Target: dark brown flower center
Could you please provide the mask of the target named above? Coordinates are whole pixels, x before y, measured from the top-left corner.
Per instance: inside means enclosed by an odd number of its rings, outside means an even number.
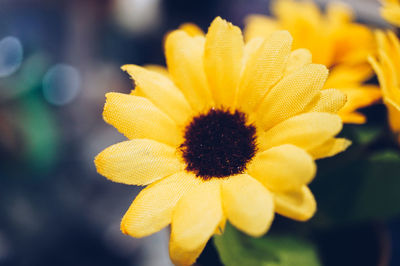
[[[213,177],[220,178],[241,173],[245,170],[247,164],[255,154],[257,149],[256,142],[256,128],[251,124],[247,123],[246,115],[240,111],[231,112],[226,110],[216,109],[210,109],[207,113],[196,116],[185,129],[184,137],[184,141],[179,148],[186,163],[186,170],[195,173],[195,175],[206,180]]]

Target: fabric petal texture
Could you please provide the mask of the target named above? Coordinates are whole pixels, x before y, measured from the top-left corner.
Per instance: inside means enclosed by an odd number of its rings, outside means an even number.
[[[274,215],[274,205],[272,193],[267,190],[262,184],[250,176],[245,174],[236,176],[222,185],[222,195],[224,210],[229,221],[236,227],[250,235],[257,237],[261,236],[267,232],[272,222]]]
[[[308,64],[312,64],[312,55],[310,51],[306,49],[302,48],[300,48],[291,52],[287,63],[285,71],[285,75],[286,75],[295,71]]]
[[[174,121],[171,119],[148,100],[146,98],[130,95],[118,93],[109,93],[105,96],[107,98],[103,113],[104,119],[108,123],[114,126],[129,139],[142,138],[149,138],[173,146],[179,145],[182,141],[179,129]]]
[[[333,138],[316,147],[307,150],[308,153],[315,159],[319,159],[324,158],[331,157],[346,150],[351,144],[351,141],[348,140],[343,138]]]
[[[365,84],[372,76],[372,70],[367,61],[368,56],[376,54],[376,48],[373,31],[368,26],[357,23],[355,14],[347,4],[333,2],[328,3],[323,12],[317,4],[310,1],[280,0],[271,2],[271,16],[255,15],[249,15],[246,20],[244,33],[248,42],[256,38],[267,38],[277,30],[287,30],[293,37],[293,51],[289,59],[285,74],[286,75],[296,70],[301,66],[312,63],[324,64],[332,72],[323,89],[335,88],[347,94],[348,90],[359,90],[363,97],[348,97],[347,106],[339,113],[345,123],[364,124],[367,118],[356,110],[369,106],[378,102],[381,96],[379,90],[371,91],[369,85]],[[382,14],[393,21],[394,14],[400,14],[400,2],[396,1],[395,5],[391,0],[385,0]]]
[[[204,56],[204,67],[208,82],[210,88],[217,106],[231,106],[234,102],[237,90],[240,74],[244,47],[244,43],[241,31],[239,28],[218,17],[212,22],[212,23],[206,36]]]
[[[314,112],[298,115],[286,120],[267,131],[263,132],[259,137],[259,146],[262,151],[272,147],[284,144],[292,144],[304,149],[307,150],[311,149],[323,143],[333,137],[341,131],[342,127],[342,123],[340,117],[334,114]],[[309,141],[311,139],[314,141]]]
[[[345,105],[347,101],[347,95],[340,91],[341,90],[333,89],[326,89],[321,91],[318,98],[313,102],[309,105],[309,109],[307,108],[308,113],[309,112],[323,112],[330,113],[334,114],[340,111]]]
[[[245,66],[240,82],[238,102],[238,108],[244,111],[249,112],[253,111],[261,101],[270,88],[278,82],[282,78],[284,69],[286,65],[291,49],[292,38],[288,32],[284,31],[279,31],[274,33],[260,45],[260,47],[251,54],[250,54]]]
[[[308,187],[304,186],[296,190],[274,193],[275,205],[275,211],[281,215],[285,216],[292,219],[300,221],[305,221],[311,218],[314,214],[316,210],[316,202],[314,197]]]
[[[191,115],[192,109],[182,93],[167,76],[135,65],[126,65],[121,68],[130,74],[135,81],[136,87],[135,95],[145,97],[171,118],[179,125],[184,125]]]
[[[274,147],[257,155],[248,167],[248,173],[262,183],[268,188],[275,191],[295,189],[310,182],[315,175],[316,171],[316,166],[311,156],[302,149],[290,144],[285,144],[285,145]]]
[[[108,93],[103,113],[104,120],[123,134],[128,140],[110,146],[97,155],[94,162],[98,173],[113,181],[130,185],[146,186],[134,200],[121,221],[121,232],[137,238],[148,236],[171,225],[169,251],[172,262],[177,265],[189,265],[194,264],[212,235],[223,234],[227,222],[250,236],[259,237],[268,232],[276,213],[298,221],[310,220],[316,210],[316,201],[307,186],[316,176],[316,159],[330,157],[344,151],[350,145],[350,141],[336,137],[342,129],[342,116],[358,116],[356,104],[351,102],[352,112],[345,111],[347,98],[343,88],[327,89],[328,70],[325,66],[313,63],[314,54],[298,45],[288,30],[271,31],[281,28],[278,22],[262,17],[253,17],[249,20],[262,22],[267,29],[255,25],[246,35],[246,43],[240,29],[217,16],[206,33],[194,24],[185,24],[167,34],[165,41],[166,68],[154,65],[140,66],[130,64],[122,67],[134,80],[135,88],[130,94]],[[393,64],[385,57],[381,60],[371,59],[385,88],[392,95],[398,95],[392,85],[397,83]],[[319,9],[310,4],[304,9],[310,18],[303,26],[319,28],[320,16]],[[289,22],[299,11],[291,7],[291,0],[285,0],[275,11]],[[350,19],[345,11],[332,8],[330,15],[332,20],[340,22]],[[390,104],[390,114],[398,111],[398,102],[387,96],[385,102]],[[328,49],[325,37],[319,43],[324,49],[316,58]],[[397,123],[400,116],[390,115],[392,123]],[[338,71],[337,76],[344,80],[352,80]],[[396,43],[389,45],[385,38],[380,37],[387,47],[395,47]],[[342,60],[351,56],[345,51],[341,51]],[[258,31],[263,31],[262,35],[250,36]]]
[[[121,222],[121,231],[135,237],[144,237],[157,232],[171,223],[172,218],[172,214],[176,204],[183,195],[190,192],[194,187],[200,184],[200,180],[196,178],[192,175],[182,171],[155,182],[143,189],[135,199],[124,216]]]
[[[187,265],[194,263],[196,258],[189,255],[193,253],[197,254],[198,250],[203,248],[218,226],[223,218],[223,214],[221,198],[221,190],[220,183],[218,180],[200,184],[189,193],[185,194],[178,203],[174,211],[172,219],[170,247],[170,254],[172,259],[176,264]],[[177,257],[175,251],[179,251]]]
[[[262,129],[268,129],[280,122],[303,111],[309,103],[315,99],[323,86],[328,75],[328,71],[324,65],[310,64],[305,66],[285,77],[275,86],[271,89],[259,107],[258,118],[258,123]]]
[[[183,170],[184,166],[177,156],[175,149],[167,145],[152,140],[144,139],[136,139],[128,141],[122,142],[111,146],[101,152],[95,159],[95,164],[98,172],[115,182],[133,185],[147,185],[164,177]]]
[[[167,35],[165,43],[166,63],[167,61],[168,70],[174,82],[179,88],[185,96],[192,108],[196,111],[204,111],[212,105],[212,96],[208,86],[206,77],[204,71],[204,62],[203,58],[204,50],[204,37],[200,36],[192,37],[182,30],[176,30]]]

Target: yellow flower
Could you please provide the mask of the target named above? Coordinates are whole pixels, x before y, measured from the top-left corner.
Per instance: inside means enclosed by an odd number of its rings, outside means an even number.
[[[389,22],[398,27],[400,27],[400,0],[383,0],[383,5],[381,9],[381,15]]]
[[[370,61],[378,77],[382,92],[384,102],[388,110],[390,128],[398,135],[398,140],[400,144],[400,44],[399,40],[393,32],[389,31],[386,33],[379,31],[377,32],[378,50],[378,59],[370,57]]]
[[[317,5],[310,1],[280,0],[273,2],[271,10],[275,18],[259,15],[254,15],[247,17],[245,35],[247,41],[260,36],[267,36],[272,32],[278,29],[288,30],[294,38],[293,48],[305,48],[310,50],[313,58],[313,62],[326,65],[330,69],[331,73],[326,84],[325,88],[336,88],[347,94],[348,102],[339,113],[345,123],[352,123],[361,124],[366,122],[365,116],[357,112],[357,109],[368,106],[380,99],[380,90],[375,86],[362,84],[371,77],[372,71],[367,61],[367,56],[374,52],[374,39],[371,30],[367,27],[353,22],[352,10],[343,4],[332,3],[327,6],[326,14],[321,13]]]
[[[171,224],[170,255],[173,262],[178,265],[193,264],[213,234],[221,233],[227,220],[239,229],[252,236],[261,236],[268,231],[275,212],[295,220],[304,221],[312,217],[316,209],[316,201],[307,186],[314,177],[316,172],[315,159],[332,156],[346,149],[350,141],[334,137],[342,130],[342,120],[336,113],[346,102],[346,95],[335,89],[321,90],[328,76],[328,71],[325,66],[311,63],[308,50],[302,49],[291,51],[292,37],[287,31],[277,31],[268,38],[255,39],[245,45],[239,28],[217,17],[211,25],[206,35],[188,34],[183,30],[175,30],[166,36],[165,49],[168,73],[150,70],[136,65],[126,65],[121,68],[128,72],[135,81],[136,87],[132,94],[108,93],[103,115],[105,120],[126,136],[130,140],[108,147],[96,157],[95,162],[98,172],[113,181],[133,185],[148,185],[134,200],[121,222],[121,231],[134,237],[144,237],[154,233]]]

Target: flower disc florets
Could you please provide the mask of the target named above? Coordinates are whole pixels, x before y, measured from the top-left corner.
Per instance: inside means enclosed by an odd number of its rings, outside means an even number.
[[[216,109],[210,109],[207,113],[194,117],[190,124],[185,128],[184,141],[180,147],[184,161],[186,162],[186,170],[193,172],[199,177],[205,179],[209,179],[213,177],[225,177],[241,173],[246,169],[246,165],[253,157],[257,151],[256,142],[256,128],[252,125],[247,123],[246,116],[244,113],[238,111],[232,112],[226,110]]]

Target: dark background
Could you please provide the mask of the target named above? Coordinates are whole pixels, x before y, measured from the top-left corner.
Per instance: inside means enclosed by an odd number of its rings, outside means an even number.
[[[123,139],[114,128],[104,123],[101,113],[105,99],[104,94],[109,91],[129,92],[132,88],[131,79],[118,68],[124,64],[164,64],[162,42],[164,34],[185,22],[194,22],[206,30],[213,17],[220,16],[242,27],[244,16],[254,13],[268,14],[268,0],[207,0],[199,1],[177,0],[40,0],[0,0],[0,265],[146,265],[153,266],[170,264],[167,247],[169,235],[166,230],[144,239],[134,239],[124,235],[119,230],[119,222],[140,188],[110,182],[95,172],[93,157],[104,148]],[[218,259],[213,246],[209,244],[198,263],[205,265],[217,264]],[[336,249],[327,241],[321,241],[323,250]],[[391,233],[395,237],[400,233],[394,221]],[[351,243],[347,243],[342,250],[352,250]],[[320,238],[336,238],[334,233]],[[358,234],[353,229],[348,234]],[[362,231],[359,235],[369,238]]]

